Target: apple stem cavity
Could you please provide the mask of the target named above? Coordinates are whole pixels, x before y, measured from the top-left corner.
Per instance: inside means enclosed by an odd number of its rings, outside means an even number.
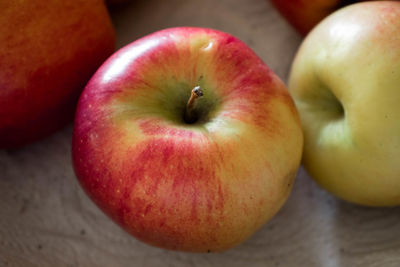
[[[186,106],[184,117],[184,121],[189,124],[196,122],[197,118],[196,112],[194,112],[197,102],[198,99],[203,96],[203,91],[200,86],[197,86],[192,89],[191,94]]]

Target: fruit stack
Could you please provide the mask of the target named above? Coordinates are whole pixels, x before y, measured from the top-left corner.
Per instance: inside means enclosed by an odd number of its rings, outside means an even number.
[[[114,53],[115,34],[106,6],[120,5],[122,1],[84,0],[21,1],[3,2],[0,19],[4,27],[0,36],[0,149],[18,148],[49,135],[70,121],[75,115],[72,148],[73,164],[77,178],[88,195],[107,215],[133,236],[151,245],[176,250],[206,252],[226,250],[244,241],[275,215],[288,198],[301,161],[308,172],[321,186],[346,201],[369,206],[400,206],[400,37],[400,1],[368,1],[345,6],[337,1],[272,1],[297,30],[306,36],[293,62],[287,87],[246,44],[230,34],[212,29],[188,27],[168,28],[140,38]]]

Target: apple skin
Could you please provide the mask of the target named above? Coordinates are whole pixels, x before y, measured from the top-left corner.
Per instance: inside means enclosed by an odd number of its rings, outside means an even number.
[[[295,101],[301,117],[305,138],[303,163],[310,174],[321,186],[341,198],[354,203],[371,206],[400,206],[400,77],[400,6],[400,2],[387,2],[363,2],[346,7],[334,13],[319,24],[304,40],[294,60],[289,80],[289,89]]]
[[[212,29],[183,27],[167,29],[148,35],[122,48],[103,64],[89,82],[79,100],[73,134],[73,161],[76,174],[86,192],[102,210],[127,231],[140,240],[152,245],[168,249],[198,252],[205,252],[225,250],[244,241],[277,212],[289,195],[301,158],[303,137],[298,113],[285,86],[251,49],[235,37]],[[195,85],[200,85],[205,92],[198,105],[199,120],[193,124],[185,124],[183,120],[184,109],[191,90]]]
[[[112,7],[110,8],[122,5],[127,3],[131,1],[132,0],[107,0],[105,1],[107,5],[107,6]]]
[[[49,134],[73,120],[75,106],[80,94],[87,82],[99,66],[113,53],[115,40],[113,28],[106,8],[102,0],[82,0],[60,1],[56,0],[36,1],[20,0],[22,1],[2,1],[0,23],[8,26],[1,29],[0,40],[0,148],[11,148],[18,147],[36,140]]]
[[[361,1],[349,0],[270,0],[277,9],[287,20],[300,34],[304,36],[323,19],[331,13],[338,9],[347,5],[351,3],[359,2]]]

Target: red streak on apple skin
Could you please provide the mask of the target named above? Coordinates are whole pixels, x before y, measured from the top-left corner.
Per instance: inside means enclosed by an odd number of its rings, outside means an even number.
[[[133,188],[139,182],[146,184],[145,189],[146,195],[152,196],[156,195],[160,183],[169,184],[171,191],[166,195],[160,196],[165,199],[161,203],[161,209],[181,208],[181,206],[191,202],[190,215],[190,220],[197,220],[199,215],[197,209],[202,206],[198,203],[200,194],[207,194],[206,199],[210,200],[215,206],[214,207],[219,210],[223,210],[223,197],[220,195],[208,195],[207,191],[211,188],[218,188],[219,182],[215,176],[215,169],[218,169],[217,163],[209,160],[210,155],[203,153],[194,152],[200,149],[189,139],[177,143],[176,139],[162,138],[155,138],[141,144],[130,152],[128,158],[132,158],[132,163],[129,163],[133,168],[130,175],[131,179],[127,188]],[[144,181],[146,177],[151,178],[148,182]],[[187,203],[180,203],[177,199],[178,199]],[[170,200],[170,194],[174,195]],[[174,207],[170,204],[179,205]],[[218,164],[223,164],[223,162],[219,162]]]
[[[143,134],[150,136],[158,135],[159,136],[167,136],[181,138],[195,139],[204,137],[203,136],[203,135],[192,130],[193,129],[178,128],[178,127],[166,124],[159,120],[153,119],[147,119],[149,120],[144,120],[138,123],[139,126]]]
[[[96,164],[96,159],[90,158],[92,148],[81,144],[81,149],[86,150],[85,157],[80,161],[75,157],[76,171],[84,188],[96,203],[119,224],[138,238],[149,243],[165,242],[178,248],[190,237],[201,231],[207,239],[216,239],[214,231],[218,231],[218,222],[224,221],[224,195],[230,195],[216,176],[215,172],[223,162],[220,158],[216,159],[211,154],[196,146],[202,145],[189,138],[179,142],[175,138],[155,137],[131,148],[119,158],[126,160],[119,165],[124,167],[116,171],[109,167],[110,163],[103,166]],[[98,158],[105,158],[112,162],[112,158],[102,153]],[[160,236],[166,240],[160,241]]]
[[[135,237],[151,244],[173,244],[172,248],[178,249],[191,237],[208,242],[217,238],[214,231],[218,233],[219,223],[224,221],[224,204],[229,192],[220,179],[216,177],[215,172],[224,161],[222,154],[217,152],[207,151],[203,147],[208,147],[209,141],[203,134],[194,134],[187,130],[168,131],[165,127],[158,125],[150,120],[145,120],[140,124],[142,130],[146,135],[155,137],[124,149],[117,145],[116,141],[126,139],[118,130],[114,129],[111,134],[110,129],[102,124],[101,118],[107,117],[108,111],[92,108],[87,109],[81,117],[77,117],[73,143],[74,151],[74,164],[75,170],[84,189],[100,208]],[[84,95],[80,102],[81,106],[89,107],[90,99]],[[99,135],[98,139],[90,137],[95,133]],[[201,233],[204,237],[195,237]],[[125,161],[118,162],[119,158]]]
[[[236,38],[231,36],[225,36],[225,39],[220,39],[214,62],[215,70],[213,69],[215,85],[224,97],[225,104],[230,106],[229,111],[224,113],[225,116],[239,120],[248,124],[257,126],[268,135],[275,134],[280,134],[279,120],[279,116],[275,116],[275,109],[270,104],[270,100],[275,101],[278,99],[286,105],[291,106],[294,116],[298,115],[291,97],[287,94],[285,86],[259,57],[252,51],[247,50],[247,46],[242,42]]]

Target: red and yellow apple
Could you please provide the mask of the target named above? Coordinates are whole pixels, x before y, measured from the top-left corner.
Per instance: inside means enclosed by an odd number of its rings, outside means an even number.
[[[75,120],[73,142],[73,161],[76,174],[82,186],[98,206],[115,221],[135,237],[154,246],[177,250],[203,252],[224,250],[242,242],[250,236],[278,211],[288,197],[300,162],[303,139],[299,117],[293,102],[283,83],[262,61],[255,53],[242,42],[229,34],[210,29],[182,27],[163,30],[147,36],[128,45],[117,52],[102,65],[89,82],[80,98]],[[190,103],[192,89],[199,86],[204,95]],[[192,119],[186,119],[186,114],[191,114]]]
[[[351,3],[360,2],[360,0],[271,0],[271,1],[277,9],[300,34],[305,35],[316,25],[323,19],[334,11]],[[361,0],[364,1],[372,1],[370,0]]]
[[[323,21],[306,37],[295,58],[289,80],[289,88],[299,110],[305,135],[303,162],[310,175],[324,188],[347,201],[370,206],[391,206],[400,205],[400,30],[400,2],[364,2],[348,6],[334,13]]]
[[[23,145],[46,135],[61,127],[68,121],[72,121],[76,102],[80,93],[91,76],[102,63],[114,50],[114,31],[103,0],[74,0],[64,1],[54,0],[38,1],[21,0],[17,1],[2,1],[0,5],[0,22],[3,26],[0,33],[0,148],[9,148]]]

